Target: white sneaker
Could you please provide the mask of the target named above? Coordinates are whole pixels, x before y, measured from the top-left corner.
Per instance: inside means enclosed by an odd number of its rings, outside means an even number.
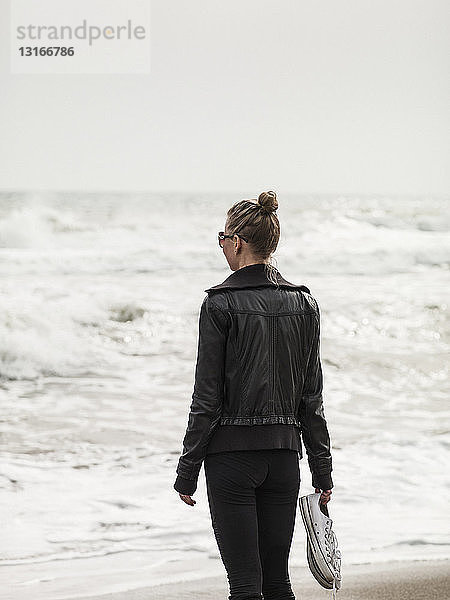
[[[341,555],[336,536],[332,528],[333,521],[329,516],[327,506],[319,504],[321,492],[299,497],[300,510],[307,534],[307,557],[310,570],[315,578],[322,587],[333,590],[333,599],[335,596],[335,591],[341,588]]]

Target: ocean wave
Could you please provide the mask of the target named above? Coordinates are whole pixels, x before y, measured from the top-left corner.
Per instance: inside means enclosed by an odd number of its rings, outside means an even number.
[[[100,366],[102,356],[95,348],[93,344],[95,333],[80,326],[76,319],[87,320],[79,303],[75,315],[73,310],[77,303],[75,297],[69,302],[68,297],[59,302],[50,300],[34,299],[17,292],[12,296],[0,295],[0,378],[10,380],[36,379],[40,376],[77,376],[91,369],[91,365]],[[91,322],[95,311],[95,306],[85,307],[85,312],[89,311]],[[96,320],[100,319],[97,313]]]
[[[54,235],[60,233],[77,233],[92,230],[92,226],[80,222],[75,213],[66,210],[60,211],[49,206],[28,204],[14,209],[0,219],[0,248],[40,248],[44,247],[51,248],[57,245]]]

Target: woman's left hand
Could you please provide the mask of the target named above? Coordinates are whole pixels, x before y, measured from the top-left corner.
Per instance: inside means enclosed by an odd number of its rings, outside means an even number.
[[[322,490],[319,488],[315,488],[315,492],[317,493],[321,493],[320,500],[320,504],[326,505],[329,501],[331,497],[332,491],[330,490]]]
[[[179,493],[180,499],[187,504],[193,506],[196,504],[196,500],[192,499],[191,496]]]

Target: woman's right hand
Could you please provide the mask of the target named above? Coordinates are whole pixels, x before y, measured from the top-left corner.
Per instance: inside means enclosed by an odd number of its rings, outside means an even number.
[[[322,504],[327,504],[331,498],[332,490],[326,490],[322,491],[321,489],[317,488],[315,488],[315,492],[318,493],[322,492],[319,500],[321,505]]]

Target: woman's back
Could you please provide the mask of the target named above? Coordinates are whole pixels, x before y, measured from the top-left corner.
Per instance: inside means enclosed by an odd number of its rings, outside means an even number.
[[[177,472],[182,478],[194,480],[198,475],[202,461],[207,454],[231,450],[282,448],[297,450],[303,456],[300,438],[301,431],[313,477],[313,484],[328,489],[332,486],[330,442],[322,404],[322,372],[319,352],[320,318],[318,305],[306,286],[289,283],[276,271],[276,284],[266,278],[264,263],[255,263],[235,271],[222,283],[207,289],[208,294],[202,304],[199,323],[199,341],[191,415]]]

